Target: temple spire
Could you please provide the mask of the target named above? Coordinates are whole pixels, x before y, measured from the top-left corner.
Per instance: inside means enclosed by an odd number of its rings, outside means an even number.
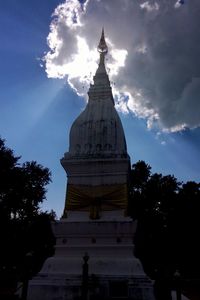
[[[108,49],[105,39],[104,32],[104,28],[102,28],[102,32],[101,36],[97,49],[100,54],[100,57],[99,66],[97,70],[97,73],[106,73],[105,64],[105,55],[107,54],[108,50]]]
[[[100,54],[100,58],[97,70],[93,78],[93,84],[90,84],[90,87],[88,93],[89,99],[89,103],[93,101],[93,100],[100,99],[102,100],[106,98],[106,101],[111,101],[114,107],[114,101],[110,84],[109,78],[106,70],[105,63],[105,55],[107,54],[108,50],[104,35],[104,28],[102,28],[102,32],[100,40],[97,49]]]
[[[98,48],[98,52],[101,54],[106,54],[108,52],[108,48],[105,40],[104,32],[104,28],[102,28],[102,32],[99,44],[97,50]]]

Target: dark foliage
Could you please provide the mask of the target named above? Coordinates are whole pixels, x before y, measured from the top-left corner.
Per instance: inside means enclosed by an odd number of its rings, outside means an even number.
[[[53,254],[53,249],[55,241],[51,228],[51,223],[55,218],[54,212],[40,212],[40,205],[45,198],[46,186],[50,181],[50,173],[48,169],[38,164],[34,161],[21,164],[19,162],[20,157],[15,157],[13,151],[5,146],[4,140],[0,139],[0,234],[1,238],[0,257],[0,298],[5,299],[12,299],[17,287],[17,282],[25,282],[39,271],[45,259]]]
[[[200,220],[199,216],[200,206],[200,184],[195,182],[179,183],[175,177],[170,175],[164,176],[161,174],[152,174],[150,166],[142,161],[140,161],[133,166],[131,173],[131,192],[129,204],[129,212],[132,217],[138,220],[135,241],[135,254],[141,261],[145,271],[151,278],[155,280],[155,291],[158,299],[165,299],[167,292],[170,296],[169,290],[174,286],[175,279],[174,275],[178,269],[180,273],[182,285],[191,280],[200,278],[200,257],[199,259],[200,248],[198,241],[198,237],[200,234]],[[169,295],[166,299],[170,299]]]

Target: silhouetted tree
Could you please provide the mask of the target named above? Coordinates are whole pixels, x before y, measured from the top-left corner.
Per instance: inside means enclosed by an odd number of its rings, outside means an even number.
[[[50,181],[50,173],[48,169],[38,164],[34,161],[21,164],[19,162],[20,157],[15,157],[13,151],[5,146],[4,140],[0,139],[0,236],[1,240],[0,255],[0,298],[5,299],[12,299],[15,290],[19,281],[25,282],[39,271],[45,259],[49,256],[53,254],[53,246],[55,242],[53,234],[51,230],[51,221],[55,219],[55,212],[40,212],[40,205],[45,198],[46,186]]]
[[[179,245],[181,246],[178,250],[178,254],[180,269],[181,273],[185,276],[199,277],[200,273],[200,260],[199,255],[200,251],[200,247],[198,242],[198,238],[200,234],[200,220],[199,216],[200,210],[200,184],[195,182],[190,181],[182,185],[179,193],[177,213],[177,241],[179,241]],[[189,257],[186,261],[185,257]]]
[[[200,277],[200,261],[199,256],[200,248],[197,244],[197,240],[200,233],[200,220],[199,216],[200,206],[200,184],[193,182],[179,183],[175,177],[170,175],[164,176],[161,174],[151,174],[151,167],[141,160],[138,163],[134,164],[131,173],[131,195],[129,203],[129,212],[132,217],[138,220],[137,229],[135,239],[135,254],[139,257],[148,276],[155,280],[155,289],[156,299],[170,299],[170,289],[173,284],[174,273],[178,270],[183,278],[187,278]]]

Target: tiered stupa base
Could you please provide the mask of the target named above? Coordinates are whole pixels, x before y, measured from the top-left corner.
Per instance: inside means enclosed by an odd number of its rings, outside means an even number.
[[[55,255],[47,259],[40,273],[29,283],[28,300],[70,300],[81,299],[83,276],[83,258],[87,252],[88,258],[88,285],[87,282],[83,286],[88,290],[87,299],[113,299],[154,300],[152,283],[145,274],[139,260],[134,257],[134,249],[133,240],[135,229],[135,224],[130,218],[122,216],[122,211],[112,211],[110,212],[104,212],[100,220],[89,220],[87,212],[72,212],[68,214],[68,218],[61,220],[54,225],[54,232],[57,239]]]

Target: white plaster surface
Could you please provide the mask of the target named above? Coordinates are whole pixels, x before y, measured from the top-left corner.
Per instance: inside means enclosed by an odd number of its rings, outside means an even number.
[[[139,289],[145,295],[141,298],[135,300],[153,300],[152,291],[152,284],[145,274],[139,260],[134,255],[134,248],[133,241],[136,224],[129,219],[121,216],[120,212],[118,212],[120,217],[116,220],[110,220],[111,216],[106,220],[91,221],[81,220],[70,221],[66,219],[61,220],[53,225],[54,232],[57,239],[55,251],[55,255],[47,259],[37,277],[30,282],[29,295],[28,300],[36,300],[35,295],[41,290],[42,298],[37,295],[37,300],[71,299],[72,295],[65,296],[66,291],[73,290],[73,285],[75,281],[78,290],[80,290],[81,282],[83,258],[86,252],[89,256],[88,267],[89,265],[89,277],[93,274],[102,280],[107,284],[110,280],[112,281],[117,279],[137,282]],[[60,298],[56,298],[54,290],[60,290]]]
[[[114,106],[114,102],[109,80],[104,64],[104,60],[101,60],[98,68],[94,77],[94,84],[91,84],[88,94],[89,99],[85,109],[73,123],[70,131],[69,144],[69,151],[65,153],[63,158],[61,159],[61,163],[67,174],[68,178],[68,184],[98,186],[103,185],[127,183],[128,174],[130,167],[130,159],[128,154],[124,132],[120,118]]]
[[[127,216],[126,218],[124,215],[124,210],[116,210],[112,211],[101,211],[100,214],[100,219],[95,220],[95,222],[110,221],[116,221],[129,222],[133,220],[131,218]],[[89,216],[89,213],[85,211],[68,211],[67,216],[67,218],[62,219],[62,222],[67,222],[65,223],[72,222],[90,222],[91,220]],[[133,224],[136,224],[136,220],[135,223]]]

